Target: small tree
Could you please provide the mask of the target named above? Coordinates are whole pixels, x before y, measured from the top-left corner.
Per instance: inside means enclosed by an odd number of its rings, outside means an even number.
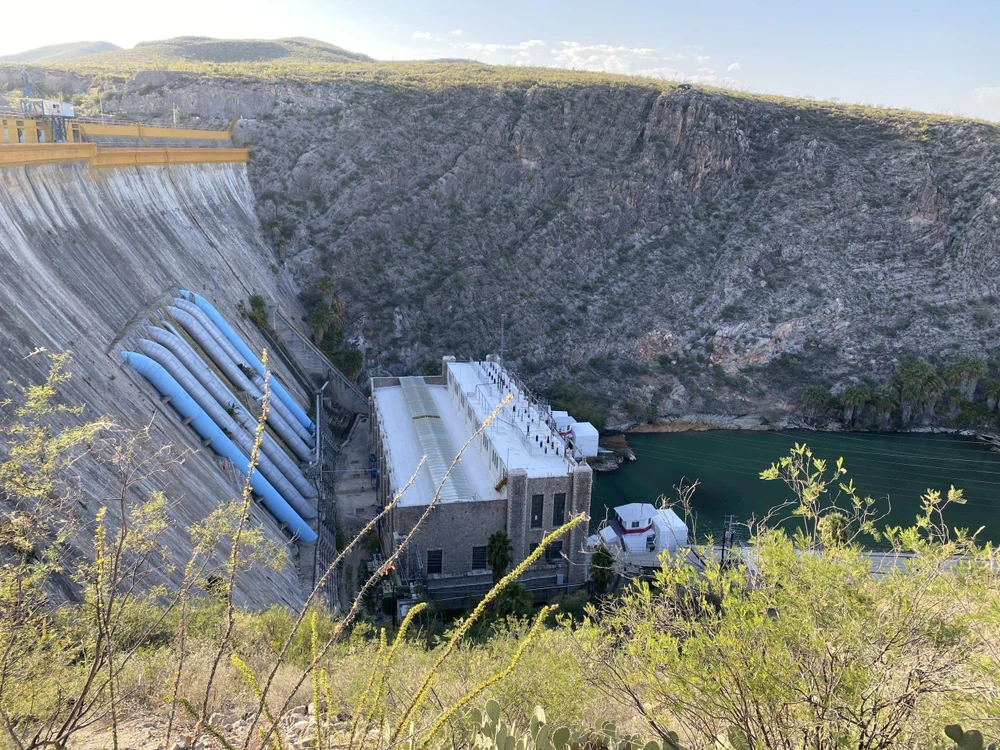
[[[268,326],[268,321],[266,307],[266,299],[262,296],[258,294],[251,294],[248,299],[250,306],[250,310],[246,316],[256,325],[262,328]]]
[[[336,288],[336,283],[332,276],[327,274],[323,276],[317,281],[316,286],[317,290],[327,302],[331,301]]]
[[[955,363],[947,367],[944,372],[945,381],[950,386],[959,390],[962,399],[969,401],[973,399],[979,380],[987,374],[987,364],[982,360],[963,355]]]
[[[838,546],[854,541],[861,535],[877,535],[876,524],[886,515],[878,510],[874,499],[857,491],[853,481],[848,479],[843,458],[838,458],[832,467],[826,460],[816,457],[808,445],[796,443],[787,456],[782,457],[759,475],[765,481],[780,480],[786,484],[795,498],[772,510],[756,525],[758,529],[766,527],[780,511],[790,507],[793,515],[802,519],[802,529],[795,534],[796,542],[809,549],[815,549],[826,542]]]
[[[801,398],[801,402],[807,419],[813,419],[826,413],[830,407],[831,401],[831,396],[827,389],[817,385],[806,389]]]
[[[502,579],[513,558],[513,544],[505,531],[499,530],[491,535],[488,541],[486,553],[487,563],[491,568],[494,585]]]
[[[897,374],[890,380],[899,391],[899,400],[903,427],[909,426],[917,416],[924,415],[932,419],[937,401],[945,390],[945,382],[937,374],[933,366],[921,359],[902,363]]]
[[[518,582],[512,582],[501,591],[495,599],[492,614],[494,619],[501,620],[511,617],[525,618],[531,615],[534,607],[534,596],[525,585]]]
[[[983,391],[986,398],[987,409],[991,412],[995,411],[1000,400],[1000,380],[990,380],[985,383]]]
[[[866,384],[859,384],[847,388],[841,395],[841,404],[843,408],[843,416],[845,425],[850,426],[854,424],[870,401],[872,397],[872,392],[870,387]]]
[[[325,334],[327,330],[334,322],[335,318],[334,313],[329,304],[325,302],[321,302],[314,307],[307,316],[306,321],[313,330],[313,336],[314,342],[318,345],[322,343]]]
[[[605,546],[601,546],[592,556],[590,564],[590,575],[596,593],[601,594],[606,592],[614,577],[614,568],[613,570],[614,557],[610,551]]]
[[[893,409],[898,405],[898,399],[896,391],[887,386],[883,385],[873,390],[871,397],[871,405],[875,413],[876,423],[879,429],[886,429],[890,425]]]

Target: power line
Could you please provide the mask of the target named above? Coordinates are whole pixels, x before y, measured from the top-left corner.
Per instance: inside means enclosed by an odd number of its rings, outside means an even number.
[[[893,465],[920,468],[928,468],[929,462],[933,469],[935,464],[942,463],[946,465],[937,468],[951,468],[953,463],[964,463],[987,464],[1000,469],[1000,455],[995,459],[926,458],[912,453],[905,453],[867,450],[863,453],[867,456],[881,456],[916,459],[922,462],[915,464],[906,462],[892,461]],[[771,447],[755,445],[738,439],[732,440],[715,440],[711,438],[702,438],[705,440],[728,446],[738,445],[746,450],[769,454],[770,458],[767,463],[773,462],[775,458]],[[690,449],[678,448],[665,445],[661,446],[649,447],[638,444],[630,444],[631,450],[655,450],[660,448],[674,452],[684,452]],[[872,464],[863,457],[853,456],[844,451],[832,451],[839,457],[845,457],[845,462]],[[813,441],[809,446],[830,449],[828,444]],[[993,472],[980,469],[970,469],[980,474],[996,474],[1000,475],[1000,471]],[[828,462],[834,461],[833,457],[827,457]],[[789,450],[788,446],[778,450]]]
[[[727,430],[729,431],[713,430],[694,434],[698,435],[697,440],[717,442],[727,444],[740,444],[749,450],[762,451],[770,451],[770,446],[759,445],[760,436],[767,435],[765,439],[775,443],[779,442],[778,435],[788,437],[789,433],[760,431],[750,435],[749,431]],[[849,435],[839,434],[836,439],[827,433],[813,433],[806,439],[793,441],[830,449],[834,445],[838,451],[842,446],[836,446],[836,440],[842,438],[858,441],[869,441],[867,437],[859,435]],[[992,459],[950,458],[931,459],[947,462],[976,463],[990,464],[1000,468],[1000,455]],[[902,452],[882,450],[875,450],[867,446],[863,449],[866,455],[882,455],[906,458],[915,458],[913,452]],[[961,449],[953,438],[949,440],[959,451],[981,446],[983,451],[992,453],[985,444],[969,441]],[[728,433],[723,437],[722,432]],[[741,432],[748,433],[742,436]]]
[[[665,459],[677,458],[678,453],[683,462],[693,463],[718,470],[733,473],[753,472],[758,475],[762,469],[761,465],[750,459],[729,458],[707,454],[682,450],[676,450],[666,453],[639,447],[632,447],[633,452],[638,456]],[[868,471],[876,471],[880,474],[891,473],[913,478],[914,472],[898,471],[885,465],[863,462],[865,466],[875,467],[858,471],[849,470],[845,478],[864,479]],[[991,487],[1000,487],[1000,482],[964,477],[959,481],[964,484],[969,483]],[[907,483],[918,484],[925,480],[914,479]],[[978,471],[979,474],[986,473],[993,475],[997,472],[986,472]],[[729,462],[723,464],[717,463],[716,459]],[[916,464],[915,468],[927,468],[923,465]],[[893,464],[889,466],[901,466],[901,464]]]
[[[727,459],[713,454],[708,454],[680,449],[665,453],[639,446],[632,446],[637,456],[653,459],[674,460],[680,464],[687,464],[731,474],[753,473],[755,477],[763,467],[752,459],[740,458]],[[915,477],[913,472],[896,470],[885,465],[875,464],[872,468],[850,471],[846,478],[853,478],[861,490],[882,489],[889,492],[902,492],[921,484],[925,490],[927,482],[933,483],[940,482],[941,478],[933,477],[921,478]],[[948,482],[976,492],[991,492],[993,488],[1000,487],[1000,483],[976,478],[965,476]],[[900,485],[909,485],[909,488],[897,486],[889,487],[868,477],[869,472],[876,473],[881,476],[888,474],[899,474],[901,478]],[[918,468],[927,469],[922,465],[917,465]],[[718,463],[723,459],[727,463]]]

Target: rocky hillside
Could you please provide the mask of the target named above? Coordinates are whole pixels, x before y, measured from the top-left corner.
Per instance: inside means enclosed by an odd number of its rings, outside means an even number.
[[[353,71],[282,83],[182,73],[144,73],[104,106],[136,119],[167,117],[175,104],[187,118],[243,118],[235,132],[254,151],[250,171],[261,226],[328,330],[327,349],[363,351],[365,371],[402,373],[428,366],[444,352],[470,358],[498,349],[504,313],[506,356],[539,388],[563,379],[610,414],[609,425],[691,413],[740,414],[763,411],[772,419],[795,408],[800,392],[810,383],[841,389],[860,379],[883,379],[907,356],[948,362],[962,355],[998,358],[1000,234],[1000,127],[971,121],[672,87],[663,83],[443,64]]]
[[[44,64],[117,50],[122,49],[112,43],[101,41],[87,41],[63,44],[49,45],[28,50],[13,54],[0,56],[0,63],[13,62]]]
[[[84,59],[78,59],[75,66],[85,68],[96,67],[138,70],[146,68],[163,69],[167,66],[181,63],[196,64],[215,64],[282,61],[299,63],[322,62],[371,61],[369,57],[322,41],[301,37],[271,40],[251,39],[222,39],[194,36],[185,36],[159,41],[142,42],[129,49],[120,48],[100,54],[90,54]]]

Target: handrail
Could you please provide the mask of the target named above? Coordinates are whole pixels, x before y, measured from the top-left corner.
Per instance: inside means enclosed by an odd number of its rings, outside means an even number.
[[[294,335],[312,351],[324,361],[332,374],[352,392],[365,402],[367,402],[367,398],[362,392],[340,369],[336,367],[322,351],[311,341],[284,315],[282,311],[278,308],[275,313],[285,324],[288,329],[292,331]]]
[[[75,116],[68,119],[75,123],[102,125],[131,126],[139,125],[147,127],[186,130],[200,130],[208,132],[232,132],[232,125],[226,128],[220,129],[216,126],[201,124],[186,124],[182,127],[176,127],[172,125],[157,125],[135,121],[122,120],[118,119]],[[38,119],[46,115],[25,115],[20,109],[6,108],[0,108],[0,116],[10,117],[11,116],[23,119]]]

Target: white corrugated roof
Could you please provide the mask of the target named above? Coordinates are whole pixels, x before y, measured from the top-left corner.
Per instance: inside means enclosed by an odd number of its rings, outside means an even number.
[[[407,483],[417,469],[425,450],[402,386],[396,385],[376,388],[373,394],[393,487],[398,491]],[[443,451],[444,459],[438,452],[437,459],[446,461],[445,472],[467,439],[463,420],[443,385],[426,385],[426,392],[423,397],[418,395],[417,411],[427,414],[431,412],[431,405],[440,419],[447,441],[446,445],[439,430],[431,438]],[[460,502],[497,499],[504,496],[493,487],[487,467],[476,450],[467,450],[455,469],[460,469],[470,489],[466,495],[462,484],[452,485],[456,490],[442,495],[441,502]],[[425,462],[412,487],[407,490],[400,501],[401,506],[425,505],[431,502],[437,486],[432,475],[431,466]],[[435,471],[440,482],[440,464]],[[457,475],[453,472],[449,484]],[[430,403],[426,399],[427,393],[431,396]]]
[[[460,447],[453,445],[427,385],[422,377],[402,377],[400,383],[406,404],[413,422],[422,454],[426,457],[426,464],[434,488],[442,486],[440,500],[444,502],[470,499],[473,495],[464,467],[459,463],[449,470]]]

